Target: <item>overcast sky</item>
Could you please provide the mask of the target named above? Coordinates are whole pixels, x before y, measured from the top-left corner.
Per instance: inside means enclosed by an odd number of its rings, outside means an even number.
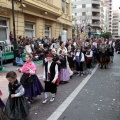
[[[113,2],[113,10],[117,10],[120,6],[119,1],[120,3],[120,0],[112,0]]]

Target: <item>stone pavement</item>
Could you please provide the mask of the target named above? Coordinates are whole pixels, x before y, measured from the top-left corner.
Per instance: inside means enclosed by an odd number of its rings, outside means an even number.
[[[2,72],[4,73],[0,73],[0,90],[4,91],[3,92],[3,96],[1,97],[3,100],[7,98],[8,94],[8,82],[5,77],[7,72]],[[7,64],[3,65],[4,66],[3,70],[8,71],[12,71],[12,70],[18,73],[17,74],[18,77],[18,81],[19,80],[22,74],[23,73],[20,73],[18,72],[17,71],[18,66],[17,68],[17,66],[13,66],[12,63]],[[41,78],[43,74],[43,69],[41,61],[40,63],[36,63],[37,70],[37,74],[39,78]]]

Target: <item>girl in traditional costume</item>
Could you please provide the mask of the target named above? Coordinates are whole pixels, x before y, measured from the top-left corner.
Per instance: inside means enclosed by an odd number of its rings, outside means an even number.
[[[77,76],[81,75],[82,77],[83,75],[83,63],[85,60],[84,55],[78,47],[76,54],[75,52],[75,56],[74,59],[76,62],[76,69],[78,73]]]
[[[67,68],[67,64],[66,53],[63,49],[62,51],[61,49],[59,58],[60,62],[60,77],[61,83],[67,83],[70,79],[70,74]]]
[[[24,96],[24,93],[25,91],[23,87],[19,81],[17,79],[17,74],[13,71],[11,71],[7,73],[6,76],[6,77],[9,82],[8,86],[9,90],[9,95],[6,105],[5,110],[6,116],[7,114],[8,119],[13,120],[21,120],[25,118],[29,115],[29,108],[28,103]]]
[[[59,57],[56,53],[56,49],[54,47],[51,51],[53,56],[53,60],[58,66],[58,78],[56,82],[58,86],[60,82],[60,66],[59,68],[60,64]]]
[[[86,56],[86,60],[87,68],[87,73],[90,74],[92,73],[91,68],[92,59],[93,55],[93,51],[91,50],[91,46],[89,44],[88,49],[85,56]]]
[[[25,89],[25,97],[27,97],[29,102],[29,103],[33,102],[33,98],[37,96],[37,95],[41,95],[42,92],[44,92],[44,90],[41,84],[39,79],[38,78],[36,74],[36,67],[34,63],[33,61],[32,63],[32,55],[30,54],[26,54],[26,61],[22,68],[18,68],[18,71],[23,73],[23,74],[20,81],[23,86]]]
[[[51,97],[50,102],[53,102],[55,99],[55,95],[57,91],[57,86],[56,82],[58,78],[58,65],[54,62],[53,61],[53,55],[51,54],[47,54],[46,56],[47,62],[45,64],[43,78],[44,83],[45,81],[45,99],[43,100],[43,104],[45,104],[48,100],[48,92],[52,93],[51,94]]]
[[[74,70],[74,59],[73,61],[74,56],[74,52],[72,50],[70,44],[68,47],[67,56],[68,62],[71,70]]]

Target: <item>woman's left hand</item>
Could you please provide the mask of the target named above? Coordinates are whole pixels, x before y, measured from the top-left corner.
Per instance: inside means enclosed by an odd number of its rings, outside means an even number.
[[[11,94],[11,98],[14,98],[15,96],[15,94]]]

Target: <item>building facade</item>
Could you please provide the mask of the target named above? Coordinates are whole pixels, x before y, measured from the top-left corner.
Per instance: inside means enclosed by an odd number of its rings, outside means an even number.
[[[118,10],[114,10],[113,13],[112,17],[113,16],[112,20],[113,18],[112,27],[112,36],[115,38],[120,38],[120,11]]]
[[[104,0],[104,5],[105,9],[104,7],[105,11],[104,13],[105,17],[104,20],[105,18],[104,25],[104,31],[109,32],[113,33],[112,32],[112,20],[113,22],[112,17],[112,0]]]
[[[91,32],[94,33],[101,33],[101,31],[103,28],[103,23],[104,25],[103,18],[104,20],[103,7],[103,1],[99,0],[72,0],[72,9],[73,7],[72,14],[73,18],[75,18],[77,23],[78,24],[84,28],[89,24],[90,24],[91,28]]]
[[[37,37],[44,37],[46,36],[50,38],[58,38],[59,35],[61,35],[62,31],[65,30],[67,31],[67,37],[70,38],[72,37],[72,28],[71,9],[71,0],[22,0],[22,2],[16,3],[14,3],[15,13],[15,21],[16,35],[19,36]],[[0,40],[7,40],[9,39],[10,31],[13,33],[13,28],[12,9],[12,5],[11,0],[0,0]],[[21,0],[17,0],[15,1],[19,1]]]

